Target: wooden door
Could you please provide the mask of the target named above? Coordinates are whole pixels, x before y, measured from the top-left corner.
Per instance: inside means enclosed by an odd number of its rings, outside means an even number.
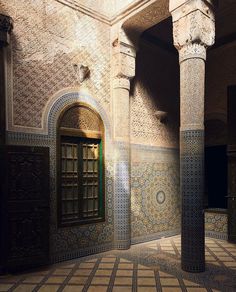
[[[48,263],[49,255],[49,149],[44,147],[7,146],[5,155],[6,175],[5,189],[7,196],[6,200],[7,208],[6,216],[7,216],[6,224],[7,230],[6,229],[7,268],[10,270],[20,270],[46,264]]]

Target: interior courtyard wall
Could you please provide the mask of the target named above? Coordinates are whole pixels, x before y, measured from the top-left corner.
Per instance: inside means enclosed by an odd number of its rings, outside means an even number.
[[[45,146],[50,147],[50,253],[52,261],[60,261],[88,254],[111,249],[113,245],[113,165],[108,152],[111,147],[110,118],[110,26],[58,2],[53,0],[39,1],[18,1],[10,0],[1,2],[1,12],[10,15],[14,21],[14,29],[12,35],[12,44],[7,53],[7,66],[8,86],[7,90],[8,118],[8,144],[18,145]],[[57,228],[56,156],[56,125],[57,119],[63,107],[78,101],[87,102],[104,118],[106,136],[105,165],[106,211],[106,221],[101,223],[84,225],[75,227]],[[43,122],[43,112],[56,94],[58,98],[48,115],[49,133],[40,133]],[[90,77],[81,84],[75,71],[75,65],[87,65],[90,70]]]
[[[131,99],[131,203],[131,234],[133,243],[144,241],[158,237],[178,233],[180,229],[180,205],[179,182],[178,134],[179,120],[179,78],[178,59],[177,55],[173,55],[155,46],[142,42],[137,53],[136,62],[136,75],[133,81],[133,85]],[[159,116],[160,112],[166,112],[165,118],[160,120]]]
[[[55,187],[55,141],[46,141],[47,137],[42,135],[33,136],[42,125],[42,118],[45,107],[55,93],[72,88],[82,90],[95,98],[99,107],[103,108],[109,117],[111,101],[110,78],[110,26],[91,17],[52,0],[38,1],[18,1],[10,0],[0,4],[1,12],[11,15],[14,20],[14,29],[12,37],[12,47],[8,54],[8,76],[13,77],[8,79],[9,87],[7,99],[10,106],[8,114],[8,122],[21,133],[32,132],[28,136],[15,134],[10,128],[9,135],[9,143],[13,144],[50,146],[54,157],[51,157],[53,188]],[[133,243],[179,232],[180,226],[179,162],[178,144],[179,112],[179,66],[177,57],[163,50],[146,44],[142,44],[137,54],[136,67],[136,76],[132,83],[131,98],[131,228]],[[106,166],[107,216],[107,222],[76,228],[69,228],[58,230],[56,224],[56,198],[53,192],[52,204],[53,210],[51,234],[51,247],[52,255],[55,260],[60,260],[106,249],[112,248],[113,232],[112,196],[113,192],[113,163],[109,156]],[[206,93],[206,114],[218,112],[226,114],[227,86],[235,83],[235,68],[232,67],[233,47],[228,47],[210,51],[208,55]],[[80,85],[74,68],[75,64],[87,65],[91,72],[90,78],[86,80]],[[165,120],[161,122],[158,117],[161,111],[168,112]]]

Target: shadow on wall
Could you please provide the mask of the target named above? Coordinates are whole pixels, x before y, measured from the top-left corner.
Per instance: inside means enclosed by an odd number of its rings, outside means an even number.
[[[138,142],[144,141],[149,144],[153,145],[158,145],[166,147],[178,147],[179,110],[179,71],[178,54],[168,51],[154,43],[145,37],[141,37],[140,44],[136,59],[136,75],[131,85],[131,93],[132,97],[131,102],[131,135],[133,140],[138,138]],[[165,119],[163,120],[158,116],[161,112],[165,115]],[[172,49],[175,50],[171,43],[168,47],[172,46]]]

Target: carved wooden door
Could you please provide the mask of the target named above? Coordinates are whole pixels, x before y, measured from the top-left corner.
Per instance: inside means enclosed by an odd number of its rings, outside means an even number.
[[[7,241],[6,245],[7,251],[7,266],[9,270],[17,270],[47,264],[49,256],[49,149],[41,147],[8,146],[6,152],[6,185],[7,201]]]

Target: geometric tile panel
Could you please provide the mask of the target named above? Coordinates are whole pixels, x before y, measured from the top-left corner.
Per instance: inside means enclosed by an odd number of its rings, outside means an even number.
[[[207,209],[205,212],[205,231],[207,235],[208,236],[215,237],[221,239],[227,239],[228,235],[227,236],[228,230],[228,217],[227,213],[220,213],[216,211],[215,213],[211,211],[212,212],[207,212]]]
[[[204,270],[204,220],[203,205],[204,183],[204,130],[189,130],[180,132],[180,178],[181,184],[182,206],[182,266],[185,271],[192,272],[200,272]]]
[[[176,161],[156,162],[145,162],[132,162],[131,167],[131,231],[132,241],[146,241],[151,235],[173,231],[178,232],[180,231],[181,200],[179,190],[179,166]]]

